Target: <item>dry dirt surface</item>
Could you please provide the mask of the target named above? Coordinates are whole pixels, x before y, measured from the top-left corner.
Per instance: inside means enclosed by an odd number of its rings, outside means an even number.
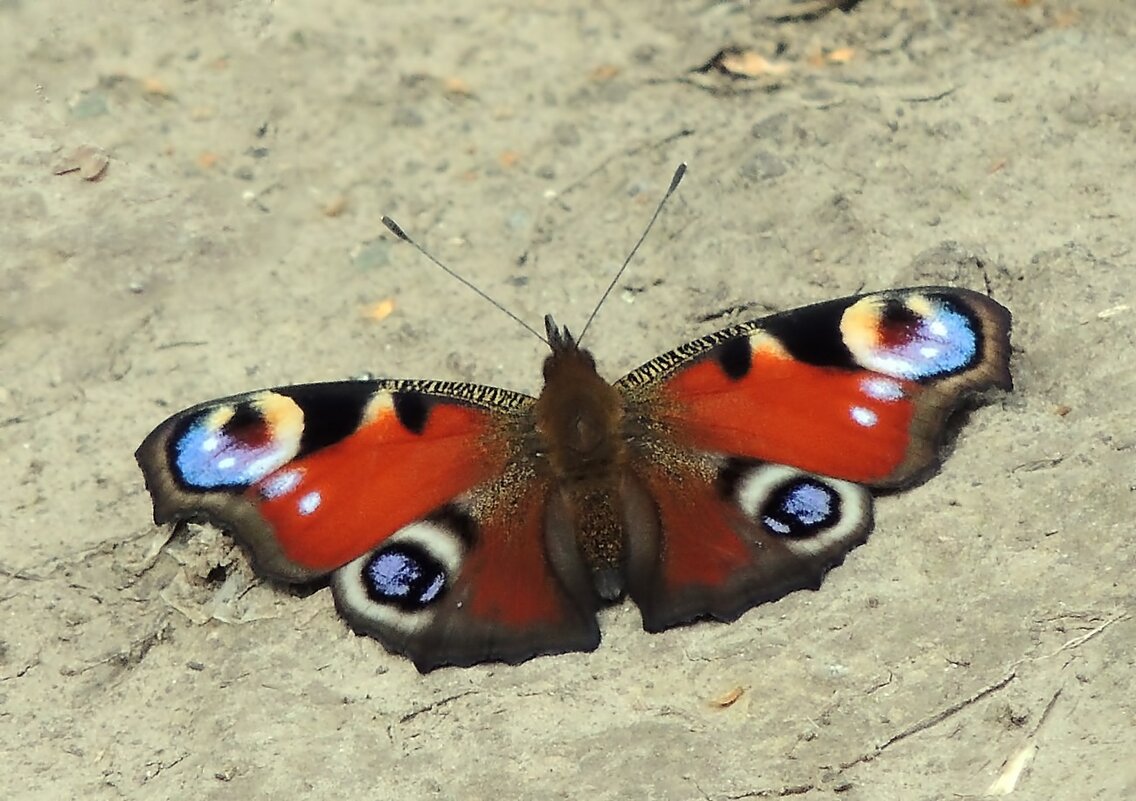
[[[3,0],[0,4],[0,743],[0,797],[7,799],[827,799],[1130,799],[1136,797],[1134,558],[1136,554],[1136,261],[1131,240],[1136,209],[1136,4],[1111,0],[906,0],[850,2],[362,2]],[[379,222],[385,213],[517,314],[537,325],[546,311],[577,328],[637,236],[680,160],[690,172],[589,336],[604,373],[613,378],[664,350],[742,318],[875,288],[940,283],[979,288],[1013,309],[1015,392],[993,394],[969,412],[941,472],[922,486],[879,500],[875,533],[822,586],[755,609],[731,625],[705,623],[650,636],[629,602],[601,614],[604,642],[596,652],[419,675],[408,661],[351,632],[334,613],[326,586],[300,593],[255,579],[245,555],[215,528],[158,529],[132,451],[172,411],[209,398],[280,384],[376,375],[470,380],[535,392],[543,345],[392,237]]]

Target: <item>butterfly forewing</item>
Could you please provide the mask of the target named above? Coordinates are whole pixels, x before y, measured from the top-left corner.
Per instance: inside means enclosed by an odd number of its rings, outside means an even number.
[[[676,349],[645,364],[618,382],[636,413],[645,416],[659,436],[700,450],[795,466],[806,471],[880,487],[895,487],[910,483],[935,465],[944,420],[965,394],[994,386],[1009,389],[1009,313],[995,301],[969,290],[931,287],[875,293],[826,302],[738,325]]]
[[[447,504],[456,496],[501,474],[510,456],[506,429],[531,406],[532,398],[502,390],[442,382],[362,381],[293,386],[250,393],[201,404],[171,417],[147,437],[136,454],[153,497],[156,521],[207,520],[229,529],[251,552],[258,569],[275,578],[299,582],[328,573],[370,550],[400,528]]]

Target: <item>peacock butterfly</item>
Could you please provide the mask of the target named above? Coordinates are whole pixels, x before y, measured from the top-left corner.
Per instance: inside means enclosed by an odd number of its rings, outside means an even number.
[[[154,429],[135,453],[153,501],[155,522],[206,520],[229,530],[250,552],[254,565],[265,577],[300,583],[329,575],[336,606],[353,628],[410,657],[420,671],[492,661],[517,663],[538,655],[592,650],[600,644],[597,610],[627,595],[639,606],[645,629],[655,632],[706,617],[730,622],[752,607],[799,589],[818,587],[825,573],[865,540],[873,524],[871,490],[909,487],[934,469],[946,418],[965,395],[993,387],[1010,390],[1010,313],[987,296],[961,288],[923,287],[878,292],[833,300],[730,326],[653,359],[612,384],[600,377],[592,354],[549,316],[544,320],[550,353],[543,364],[544,387],[537,398],[493,387],[445,381],[380,379],[288,386],[209,401],[176,414]]]

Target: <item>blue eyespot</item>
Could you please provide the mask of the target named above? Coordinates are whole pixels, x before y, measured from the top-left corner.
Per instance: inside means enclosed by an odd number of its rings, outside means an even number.
[[[787,537],[801,537],[810,536],[835,524],[840,519],[840,497],[835,491],[815,479],[804,478],[791,481],[774,490],[767,498],[760,512],[761,521],[772,531]]]
[[[219,427],[210,424],[210,412],[205,412],[192,420],[180,435],[172,439],[173,463],[177,476],[189,487],[206,490],[224,488],[245,488],[258,481],[288,462],[292,455],[285,444],[274,438],[264,421],[258,417],[248,421],[236,419]]]
[[[865,366],[888,375],[911,380],[917,380],[950,374],[972,365],[978,352],[978,337],[973,320],[946,301],[938,298],[931,298],[932,313],[926,316],[920,315],[905,307],[885,311],[880,322],[886,344],[875,348]]]
[[[363,579],[369,595],[374,601],[395,606],[405,611],[415,611],[425,608],[437,600],[444,590],[446,582],[446,573],[441,563],[423,549],[411,543],[391,545],[380,550],[363,567]]]

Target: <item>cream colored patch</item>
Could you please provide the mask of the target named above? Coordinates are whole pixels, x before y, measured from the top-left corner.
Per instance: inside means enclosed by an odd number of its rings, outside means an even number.
[[[304,412],[293,399],[277,393],[265,392],[250,398],[250,403],[261,415],[267,424],[276,443],[285,447],[289,452],[289,458],[297,453],[304,428]]]
[[[386,390],[378,390],[371,398],[368,402],[363,417],[363,423],[372,423],[384,418],[395,413],[394,408],[394,404],[393,393]]]
[[[920,294],[912,294],[905,297],[903,302],[906,307],[917,315],[925,320],[934,318],[937,314],[937,310],[931,299],[924,295]]]
[[[788,359],[792,358],[778,338],[771,334],[765,331],[757,331],[749,337],[750,344],[754,355],[767,356],[782,359]]]
[[[856,358],[861,363],[863,355],[869,354],[878,346],[880,321],[883,305],[882,299],[877,296],[870,296],[862,299],[846,309],[841,318],[840,330],[844,343]]]
[[[384,545],[406,543],[412,543],[418,545],[441,564],[450,578],[459,570],[464,554],[464,548],[459,534],[451,528],[434,521],[417,521],[406,526],[396,532],[384,541]]]
[[[206,428],[211,431],[219,431],[232,419],[235,414],[235,407],[232,405],[223,405],[210,410],[205,417],[203,422]]]

